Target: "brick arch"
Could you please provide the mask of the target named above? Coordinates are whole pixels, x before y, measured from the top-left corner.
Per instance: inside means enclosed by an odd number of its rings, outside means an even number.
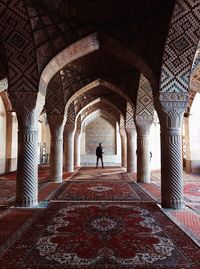
[[[65,111],[67,111],[71,103],[82,94],[86,92],[87,92],[95,87],[99,86],[100,85],[105,87],[112,91],[117,93],[118,94],[122,97],[126,99],[129,103],[133,104],[132,100],[121,90],[117,87],[110,83],[102,79],[97,79],[90,83],[85,86],[79,90],[70,98],[66,104]]]
[[[198,46],[197,50],[195,54],[195,57],[193,62],[192,71],[190,79],[190,91],[195,91],[200,93],[200,44],[198,44]]]
[[[109,123],[115,127],[115,123],[117,122],[115,118],[114,117],[110,117],[110,114],[108,112],[99,110],[97,110],[88,115],[87,116],[82,122],[81,127],[83,131],[85,130],[88,125],[89,124],[93,121],[97,119],[98,117],[102,117],[106,119]]]
[[[140,76],[139,88],[138,91],[136,107],[136,115],[147,116],[153,116],[154,114],[154,109],[153,100],[154,102],[152,90],[150,83],[142,73]]]
[[[1,36],[8,63],[8,75],[9,87],[8,91],[13,92],[38,92],[38,85],[39,81],[36,54],[30,21],[24,1],[20,0],[13,0],[11,1],[5,1],[1,2],[0,9],[1,18],[0,22]]]
[[[121,115],[123,113],[118,109],[120,108],[118,108],[110,102],[102,98],[99,98],[91,102],[79,111],[76,116],[75,122],[77,122],[77,120],[80,114],[84,112],[83,111],[99,102],[101,102],[108,105],[110,107],[114,109],[117,113]]]
[[[58,53],[46,66],[42,72],[40,79],[39,88],[40,92],[42,92],[45,96],[46,92],[47,86],[52,77],[63,68],[68,64],[74,61],[91,53],[100,49],[104,49],[108,52],[131,65],[135,68],[144,73],[145,75],[151,83],[153,88],[157,88],[157,81],[156,76],[152,70],[145,62],[141,57],[132,50],[129,49],[117,41],[111,38],[105,34],[96,32],[89,35],[75,42]]]
[[[4,91],[0,93],[0,95],[2,99],[6,112],[11,112],[12,110],[12,106],[8,96],[7,91]]]
[[[176,0],[174,11],[171,20],[168,34],[165,46],[163,58],[163,63],[161,68],[160,89],[161,92],[188,92],[189,84],[190,72],[192,67],[192,63],[198,42],[199,42],[200,34],[199,20],[200,14],[200,2],[193,0]]]
[[[6,90],[8,90],[8,78],[6,77],[0,80],[0,93]]]
[[[106,108],[108,107],[103,107],[101,102],[95,104],[90,106],[89,109],[86,109],[78,116],[82,116],[80,117],[81,119],[81,123],[82,123],[88,115],[96,111],[106,111],[108,115],[111,115],[109,116],[115,120],[115,121],[119,123],[120,118],[119,115],[121,114],[117,114],[116,116],[117,110],[116,112],[115,108],[112,108],[112,114],[110,110],[110,109]],[[77,119],[77,123],[79,118],[79,117]]]

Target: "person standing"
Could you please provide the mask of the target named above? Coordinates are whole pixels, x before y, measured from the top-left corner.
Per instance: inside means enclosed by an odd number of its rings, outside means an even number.
[[[101,160],[102,168],[104,168],[103,159],[103,155],[104,151],[103,153],[103,148],[100,142],[99,145],[96,149],[96,153],[97,159],[96,164],[96,168],[98,168],[98,166],[99,158]]]

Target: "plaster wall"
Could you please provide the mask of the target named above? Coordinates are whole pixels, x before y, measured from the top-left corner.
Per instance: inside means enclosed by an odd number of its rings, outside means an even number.
[[[190,136],[189,137],[189,140],[187,144],[188,147],[189,145],[189,154],[187,154],[187,160],[186,158],[187,168],[188,172],[191,172],[196,174],[200,174],[200,119],[200,108],[199,110],[200,102],[200,94],[198,93],[197,93],[192,104],[190,112],[189,121],[188,119],[189,130],[185,129],[186,135]]]

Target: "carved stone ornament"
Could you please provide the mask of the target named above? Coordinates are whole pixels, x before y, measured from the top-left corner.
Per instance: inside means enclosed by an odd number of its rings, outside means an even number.
[[[135,122],[137,130],[137,131],[139,130],[143,130],[144,132],[149,130],[152,124],[154,119],[153,115],[136,115],[135,118]]]
[[[14,111],[16,112],[18,121],[19,127],[22,127],[37,126],[38,118],[42,110],[45,103],[45,99],[40,93],[32,92],[8,92],[9,98],[11,102]]]
[[[63,136],[63,132],[66,120],[66,117],[63,115],[47,115],[49,125],[51,133],[51,136],[54,137],[61,137]]]
[[[135,126],[132,128],[126,127],[126,130],[127,138],[132,139],[134,139],[136,135],[136,127]]]
[[[66,139],[66,136],[73,133],[75,129],[75,123],[71,123],[69,124],[65,124],[64,131],[64,135]]]

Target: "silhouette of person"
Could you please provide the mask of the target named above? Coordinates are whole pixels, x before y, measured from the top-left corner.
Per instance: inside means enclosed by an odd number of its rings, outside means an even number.
[[[98,166],[99,158],[101,160],[102,168],[104,168],[103,159],[103,155],[104,151],[103,153],[103,148],[100,142],[99,145],[96,149],[96,153],[97,159],[96,164],[96,168],[98,168]]]

